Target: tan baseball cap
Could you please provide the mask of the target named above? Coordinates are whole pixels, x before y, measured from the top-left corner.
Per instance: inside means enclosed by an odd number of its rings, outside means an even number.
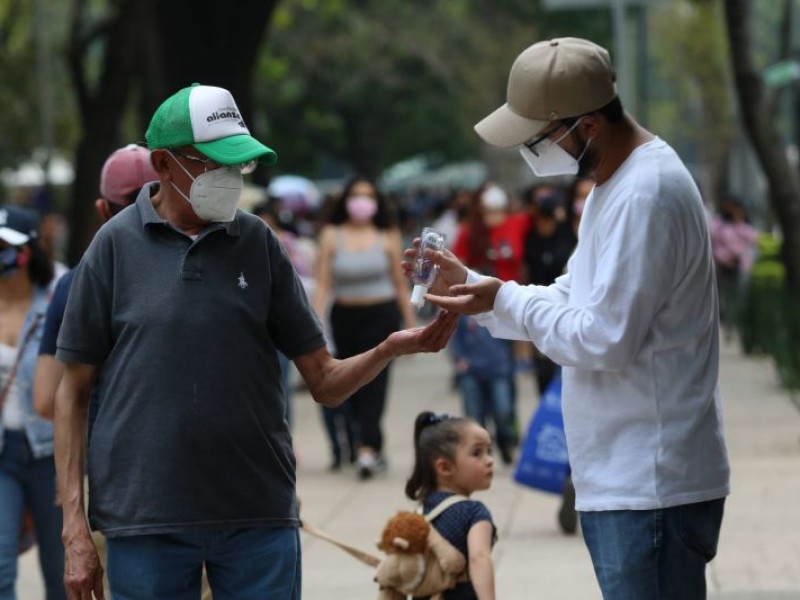
[[[514,61],[509,76],[507,90],[507,102],[474,126],[478,135],[490,144],[502,147],[511,147],[519,145],[535,136],[553,121],[586,114],[603,107],[616,97],[615,77],[608,52],[604,48],[584,39],[567,37],[538,42],[525,50]]]

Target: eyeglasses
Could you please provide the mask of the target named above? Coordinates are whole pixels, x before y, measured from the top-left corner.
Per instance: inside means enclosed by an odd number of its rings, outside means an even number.
[[[557,144],[567,136],[577,126],[580,121],[579,117],[573,124],[568,126],[565,122],[560,122],[552,129],[528,142],[523,142],[523,145],[527,147],[531,152],[537,156],[539,156],[534,147],[539,144],[546,139],[547,139],[555,133],[562,127],[568,127],[567,131],[553,142]]]
[[[189,155],[176,149],[170,149],[173,154],[196,164],[202,164],[205,173],[222,167],[233,168],[238,168],[242,174],[250,174],[257,168],[257,160],[248,161],[248,162],[230,165],[226,165],[219,163],[208,157],[204,158]]]

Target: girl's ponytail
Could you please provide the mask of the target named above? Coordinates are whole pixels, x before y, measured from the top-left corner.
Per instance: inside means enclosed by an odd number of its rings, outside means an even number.
[[[414,443],[415,459],[412,473],[406,483],[405,489],[406,497],[416,501],[422,500],[437,489],[437,480],[435,462],[438,458],[454,459],[455,451],[461,439],[461,429],[468,420],[460,417],[452,417],[446,414],[438,415],[428,411],[424,411],[417,416],[414,427]]]

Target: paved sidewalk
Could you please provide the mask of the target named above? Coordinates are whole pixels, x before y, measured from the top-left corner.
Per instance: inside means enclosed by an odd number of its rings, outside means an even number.
[[[778,387],[772,366],[765,360],[741,357],[735,347],[724,347],[721,372],[727,434],[733,470],[733,492],[727,503],[718,557],[709,568],[709,597],[716,600],[800,600],[800,411]],[[412,464],[411,440],[414,416],[423,409],[460,413],[459,397],[449,389],[450,368],[446,355],[407,357],[396,362],[392,376],[392,388],[386,420],[389,472],[373,481],[359,482],[351,468],[335,474],[327,473],[328,449],[317,408],[306,393],[295,394],[296,440],[299,457],[298,486],[305,518],[322,529],[370,552],[385,520],[397,509],[412,506],[403,496],[403,486]],[[478,496],[490,507],[500,532],[494,555],[499,599],[593,600],[600,597],[588,556],[580,536],[562,536],[555,521],[559,498],[523,488],[511,482],[511,469],[499,466],[492,489]],[[320,540],[304,535],[304,600],[371,599],[377,596],[371,570],[340,550]],[[30,551],[22,560],[19,587],[20,600],[42,598],[35,553]],[[534,383],[530,376],[519,377],[519,411],[524,427],[535,406]]]

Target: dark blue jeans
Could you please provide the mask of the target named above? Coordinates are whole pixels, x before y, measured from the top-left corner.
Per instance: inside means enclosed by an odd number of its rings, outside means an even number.
[[[199,530],[184,533],[107,538],[108,566],[108,580],[114,600],[196,600],[200,598],[202,565],[205,565],[214,600],[259,600],[267,598],[279,600],[299,600],[301,596],[301,554],[298,528],[263,528]]]
[[[17,572],[18,546],[22,524],[23,507],[27,505],[31,512],[35,526],[40,565],[45,583],[47,600],[61,600],[66,598],[63,582],[63,572],[64,554],[61,540],[62,518],[61,508],[56,505],[55,471],[53,457],[33,458],[24,432],[19,431],[4,431],[3,450],[0,454],[0,600],[12,600],[16,598],[14,588]]]
[[[490,417],[494,425],[496,442],[501,447],[507,447],[512,444],[514,437],[512,427],[514,410],[513,403],[513,383],[510,376],[480,378],[469,372],[459,374],[458,379],[463,401],[465,414],[476,421],[483,427],[487,428],[487,422]]]
[[[585,541],[590,553],[596,575],[605,600],[701,600],[706,598],[705,567],[716,554],[725,498],[656,510],[580,512],[580,521]]]

